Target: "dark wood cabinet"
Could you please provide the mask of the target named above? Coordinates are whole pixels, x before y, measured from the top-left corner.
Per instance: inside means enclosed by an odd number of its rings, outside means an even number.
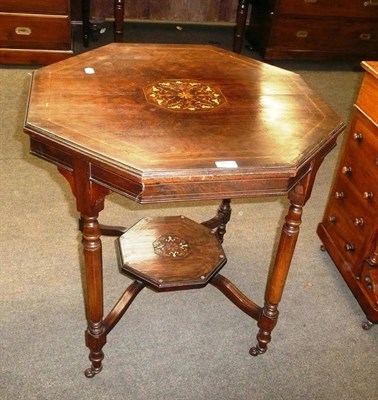
[[[364,311],[369,321],[378,324],[378,107],[378,62],[363,62],[366,73],[357,100],[349,134],[342,153],[337,173],[330,195],[323,219],[318,228],[318,234],[324,245]]]
[[[124,14],[125,20],[175,21],[223,23],[234,23],[239,0],[139,0],[129,1],[125,0]],[[91,21],[100,21],[106,18],[112,18],[114,13],[114,0],[91,0],[90,15]]]
[[[329,60],[354,59],[378,59],[378,0],[372,0],[284,0],[251,0],[252,6],[250,26],[246,36],[254,49],[261,53],[265,60],[294,59]]]
[[[69,0],[37,0],[33,2],[28,0],[18,0],[17,2],[9,0],[0,0],[0,63],[25,64],[47,64],[61,60],[72,55],[72,48]]]

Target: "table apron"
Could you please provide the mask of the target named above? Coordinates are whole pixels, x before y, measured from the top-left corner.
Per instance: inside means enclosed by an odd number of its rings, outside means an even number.
[[[278,196],[285,195],[311,171],[310,162],[306,163],[296,172],[295,176],[291,176],[287,173],[281,174],[271,171],[263,173],[257,173],[209,176],[198,176],[167,178],[145,178],[106,164],[99,160],[94,160],[85,155],[66,148],[60,144],[52,142],[38,136],[31,135],[31,153],[64,169],[75,175],[74,159],[82,159],[88,170],[89,179],[96,184],[140,203],[161,203],[181,201],[209,200],[227,198],[247,198],[267,196]]]

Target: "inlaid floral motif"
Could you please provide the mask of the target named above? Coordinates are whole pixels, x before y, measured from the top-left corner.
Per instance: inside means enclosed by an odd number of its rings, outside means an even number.
[[[220,90],[200,82],[195,82],[188,80],[164,80],[166,81],[159,82],[145,88],[144,91],[146,98],[148,102],[163,108],[174,111],[210,111],[220,106],[226,102],[226,100]]]
[[[165,257],[176,258],[182,258],[186,256],[190,251],[190,247],[189,243],[185,240],[177,236],[171,235],[167,235],[161,237],[153,242],[153,245],[155,254]]]

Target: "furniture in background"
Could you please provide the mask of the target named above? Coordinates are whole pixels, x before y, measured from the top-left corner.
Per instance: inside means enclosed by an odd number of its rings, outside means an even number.
[[[374,323],[378,323],[378,62],[363,62],[362,66],[366,71],[356,103],[352,122],[338,168],[337,173],[326,208],[322,222],[318,226],[318,234],[329,254],[368,318],[368,322],[362,326],[366,329]]]
[[[248,4],[249,0],[238,0],[238,4],[236,16],[236,24],[234,32],[233,47],[233,51],[237,53],[241,52],[245,31],[247,16]],[[115,42],[123,42],[123,32],[124,16],[125,0],[114,0],[114,38]],[[83,41],[84,47],[88,47],[89,43],[91,30],[90,17],[91,0],[82,0],[83,30]]]
[[[13,64],[48,64],[65,59],[73,54],[72,48],[70,14],[70,0],[36,0],[32,1],[28,0],[0,0],[0,63]]]
[[[363,60],[378,59],[378,0],[269,0],[250,0],[252,7],[250,23],[246,36],[253,49],[258,51],[267,60],[292,59],[321,60],[337,60],[352,59]]]
[[[103,349],[110,332],[116,325],[140,291],[147,286],[158,292],[199,288],[212,284],[258,324],[257,344],[250,349],[251,356],[265,352],[278,318],[278,309],[299,232],[302,210],[310,195],[317,171],[324,158],[335,145],[338,136],[345,126],[321,98],[296,74],[212,46],[152,45],[112,43],[34,72],[24,130],[30,137],[31,153],[54,164],[70,184],[79,211],[84,251],[87,316],[86,343],[90,350],[91,367],[85,373],[90,378],[102,370]],[[266,268],[268,275],[264,301],[260,306],[249,299],[229,280],[218,272],[227,262],[221,245],[231,213],[231,199],[286,195],[289,199],[289,208],[276,251],[275,260],[271,268]],[[128,229],[100,225],[98,218],[104,207],[105,197],[113,191],[139,203],[157,203],[183,201],[222,200],[215,217],[200,224],[182,216],[144,218]],[[118,236],[119,269],[133,280],[109,314],[104,318],[101,234]],[[246,231],[242,239],[248,240],[250,235]]]

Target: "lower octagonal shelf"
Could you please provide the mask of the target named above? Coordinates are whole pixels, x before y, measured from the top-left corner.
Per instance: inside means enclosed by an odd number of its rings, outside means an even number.
[[[216,235],[208,228],[183,216],[143,218],[116,240],[116,247],[121,271],[152,286],[155,290],[177,290],[204,287],[217,272],[225,265],[227,260],[222,247]]]

